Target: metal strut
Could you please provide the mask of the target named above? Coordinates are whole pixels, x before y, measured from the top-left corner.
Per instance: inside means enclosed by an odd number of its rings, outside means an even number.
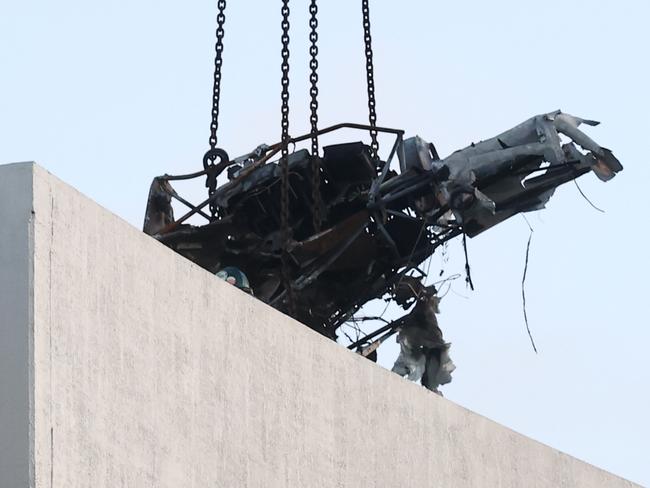
[[[367,90],[368,99],[369,119],[371,142],[371,155],[375,161],[378,157],[379,144],[377,138],[378,133],[376,129],[376,121],[377,123],[374,77],[374,70],[371,31],[369,4],[369,0],[362,0],[362,8],[366,66]]]
[[[289,242],[290,238],[289,217],[289,163],[288,159],[289,131],[289,58],[290,54],[289,47],[289,30],[290,26],[289,19],[289,0],[282,0],[282,6],[281,10],[282,18],[281,26],[282,30],[281,41],[281,70],[282,74],[281,79],[281,155],[280,163],[281,171],[281,205],[282,273],[283,284],[287,294],[288,302],[288,311],[290,315],[294,316],[294,296],[289,267]]]

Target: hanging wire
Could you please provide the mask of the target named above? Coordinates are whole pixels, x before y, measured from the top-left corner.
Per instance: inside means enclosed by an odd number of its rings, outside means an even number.
[[[527,273],[529,257],[529,251],[532,238],[534,231],[530,223],[525,214],[522,213],[520,214],[526,223],[528,227],[530,232],[527,244],[526,251],[525,262],[521,285],[522,301],[523,314],[528,335],[530,339],[533,349],[537,353],[536,345],[535,345],[529,325],[527,314],[526,298],[525,291],[525,284]]]
[[[606,212],[602,209],[596,206],[585,194],[581,188],[578,184],[576,179],[572,179],[576,187],[581,195],[589,204],[592,207],[596,210],[602,213]]]
[[[530,329],[527,314],[526,306],[525,283],[527,272],[528,267],[529,255],[530,246],[533,234],[533,231],[531,227],[526,249],[525,264],[522,279],[521,287],[522,291],[522,302],[524,318],[527,331],[532,347],[536,354],[538,352]]]
[[[464,253],[465,260],[466,282],[469,286],[472,291],[474,291],[474,287],[473,282],[471,276],[471,270],[468,257],[467,244],[466,238],[466,234],[463,230],[463,236],[462,241]]]

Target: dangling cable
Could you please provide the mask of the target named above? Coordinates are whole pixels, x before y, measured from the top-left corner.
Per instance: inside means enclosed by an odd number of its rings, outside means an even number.
[[[526,328],[533,350],[537,353],[538,352],[530,329],[527,314],[525,286],[529,261],[529,254],[530,246],[534,230],[523,212],[521,215],[526,223],[528,227],[530,232],[526,247],[525,260],[521,286],[522,302],[522,306],[525,324]]]
[[[374,77],[374,70],[371,31],[369,7],[369,0],[362,0],[362,10],[365,48],[366,66],[367,88],[369,116],[369,120],[371,141],[371,155],[374,161],[378,158],[378,154],[379,146],[377,138],[378,133],[376,129],[376,121],[377,123]]]
[[[282,46],[281,53],[282,60],[281,67],[282,74],[281,81],[281,157],[280,161],[281,173],[281,227],[282,249],[282,277],[288,300],[288,311],[290,315],[294,316],[294,303],[293,290],[289,268],[289,242],[290,238],[289,219],[289,167],[288,156],[289,134],[289,58],[290,54],[289,47],[289,30],[290,26],[289,19],[289,0],[282,0],[282,6],[281,10],[282,18],[281,26],[282,30],[281,41]]]
[[[529,255],[530,246],[533,234],[532,227],[531,229],[526,247],[525,262],[521,284],[522,300],[522,306],[526,329],[533,349],[535,353],[538,353],[529,325],[527,314],[526,302],[525,285],[528,267]]]
[[[469,262],[467,247],[466,234],[463,228],[463,234],[462,241],[464,253],[465,260],[466,282],[472,291],[474,291],[474,287],[471,275],[471,270]]]

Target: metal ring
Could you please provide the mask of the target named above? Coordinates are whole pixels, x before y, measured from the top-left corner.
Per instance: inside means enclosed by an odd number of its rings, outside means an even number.
[[[206,152],[203,158],[203,166],[205,170],[206,170],[217,165],[215,162],[218,158],[220,160],[218,164],[222,163],[227,164],[229,161],[229,157],[226,151],[220,148],[212,148]]]

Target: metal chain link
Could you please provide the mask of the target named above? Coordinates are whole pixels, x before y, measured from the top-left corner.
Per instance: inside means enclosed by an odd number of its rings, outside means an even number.
[[[288,311],[290,315],[294,315],[294,301],[293,290],[289,268],[289,242],[290,238],[289,219],[289,167],[288,156],[289,134],[289,58],[290,54],[289,47],[289,30],[290,26],[289,19],[289,0],[282,0],[282,6],[281,10],[282,18],[281,26],[282,30],[281,41],[282,46],[281,53],[282,60],[281,67],[282,76],[281,81],[281,158],[280,162],[281,170],[281,216],[282,260],[282,277],[288,300]]]
[[[218,8],[216,36],[214,72],[213,95],[212,111],[211,112],[212,117],[210,127],[210,133],[209,144],[211,149],[215,149],[217,145],[217,135],[219,111],[220,93],[221,74],[223,46],[225,16],[226,0],[218,0],[217,4]]]
[[[377,138],[378,133],[376,129],[376,124],[377,120],[376,111],[374,76],[373,56],[369,6],[369,0],[362,0],[362,10],[365,48],[366,66],[367,88],[369,116],[369,120],[371,141],[371,155],[374,159],[378,159],[378,154],[379,146]]]
[[[311,42],[309,52],[311,57],[310,62],[310,94],[311,98],[310,105],[311,112],[310,116],[311,130],[311,171],[312,179],[311,183],[312,189],[312,220],[314,231],[319,232],[321,228],[322,220],[322,205],[320,189],[320,166],[318,136],[318,71],[318,48],[317,44],[318,38],[318,34],[317,29],[318,25],[317,12],[318,14],[317,0],[311,0],[309,11],[311,15],[309,21],[310,31],[309,38]]]
[[[218,175],[228,163],[228,156],[225,151],[217,147],[217,136],[219,113],[219,109],[221,86],[221,71],[223,60],[222,61],[225,17],[226,0],[218,0],[217,5],[218,9],[217,20],[215,55],[213,82],[213,95],[211,115],[209,144],[210,148],[203,157],[203,164],[206,175],[206,185],[210,198],[216,193]],[[218,211],[218,206],[212,199],[209,204],[212,218],[214,219]]]

